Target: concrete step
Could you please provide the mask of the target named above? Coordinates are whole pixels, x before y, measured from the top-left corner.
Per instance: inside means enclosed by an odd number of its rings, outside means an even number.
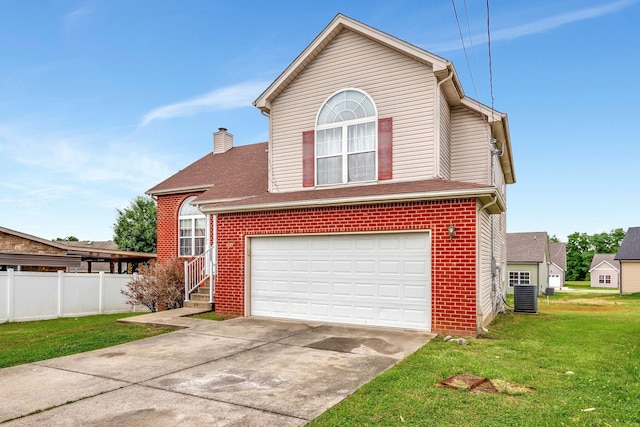
[[[189,301],[185,301],[183,306],[187,308],[193,308],[213,310],[213,304],[208,302],[196,301],[191,300]]]
[[[189,298],[190,300],[199,301],[209,302],[209,294],[207,293],[197,293],[195,292],[191,294]]]

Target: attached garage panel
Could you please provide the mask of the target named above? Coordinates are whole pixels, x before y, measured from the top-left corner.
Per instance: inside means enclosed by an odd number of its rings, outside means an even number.
[[[429,234],[424,232],[410,233],[356,234],[250,237],[250,288],[248,293],[251,315],[271,317],[429,330],[431,325],[431,295]]]

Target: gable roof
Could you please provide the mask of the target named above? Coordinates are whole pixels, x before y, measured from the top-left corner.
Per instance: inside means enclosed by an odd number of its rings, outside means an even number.
[[[616,260],[640,260],[640,227],[630,227],[627,231],[618,251],[615,257]]]
[[[200,197],[202,201],[253,196],[267,191],[268,163],[267,142],[235,147],[224,153],[210,153],[150,189],[145,193],[154,196],[190,192],[205,191]]]
[[[456,71],[452,63],[441,57],[400,39],[341,14],[337,14],[334,18],[321,32],[270,85],[252,104],[258,108],[264,113],[271,113],[271,102],[281,94],[313,60],[320,54],[333,39],[344,30],[349,30],[398,52],[432,68],[437,79],[443,82],[443,92],[449,103],[453,105],[462,105],[486,117],[495,138],[502,142],[504,155],[499,158],[505,175],[506,183],[515,183],[515,175],[507,115],[482,104],[466,96],[463,90]]]
[[[518,263],[516,262],[533,263],[540,263],[548,261],[548,237],[546,232],[525,232],[521,233],[506,233],[507,258],[507,262]]]
[[[549,253],[550,261],[560,268],[564,271],[566,271],[566,243],[560,242],[549,242]]]
[[[603,264],[607,264],[611,267],[619,271],[620,271],[620,262],[614,259],[617,254],[594,254],[594,256],[591,263],[589,272],[598,268]]]

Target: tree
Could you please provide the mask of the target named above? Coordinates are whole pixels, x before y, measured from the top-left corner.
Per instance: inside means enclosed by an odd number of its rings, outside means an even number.
[[[624,229],[618,228],[608,233],[604,232],[591,235],[576,232],[568,236],[568,240],[566,249],[567,253],[567,273],[566,280],[571,281],[587,281],[591,262],[595,253],[616,253],[625,234]]]
[[[67,236],[69,237],[61,238],[59,237],[53,240],[53,241],[66,242],[64,241],[73,242],[78,242],[79,240],[77,237],[73,236]]]
[[[139,196],[130,202],[129,206],[122,210],[117,209],[118,216],[114,225],[114,240],[120,250],[151,253],[155,253],[156,249],[156,206],[155,202],[152,198],[144,196]]]
[[[558,243],[560,242],[559,238],[554,234],[555,235],[550,236],[548,240],[550,241],[548,242]]]

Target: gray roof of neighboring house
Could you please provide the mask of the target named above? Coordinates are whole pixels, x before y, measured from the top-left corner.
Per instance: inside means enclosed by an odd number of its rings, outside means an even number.
[[[640,260],[640,227],[630,227],[627,231],[618,251],[615,257],[616,260]]]
[[[592,270],[603,262],[607,262],[608,263],[620,271],[620,262],[614,259],[617,254],[594,254],[594,256],[590,266],[590,271]]]
[[[555,264],[563,270],[566,270],[566,243],[560,242],[550,242],[549,245],[550,261]]]
[[[518,262],[531,262],[540,263],[545,262],[545,255],[548,249],[548,236],[546,232],[525,232],[521,233],[506,233],[507,258],[507,262],[517,263]]]

